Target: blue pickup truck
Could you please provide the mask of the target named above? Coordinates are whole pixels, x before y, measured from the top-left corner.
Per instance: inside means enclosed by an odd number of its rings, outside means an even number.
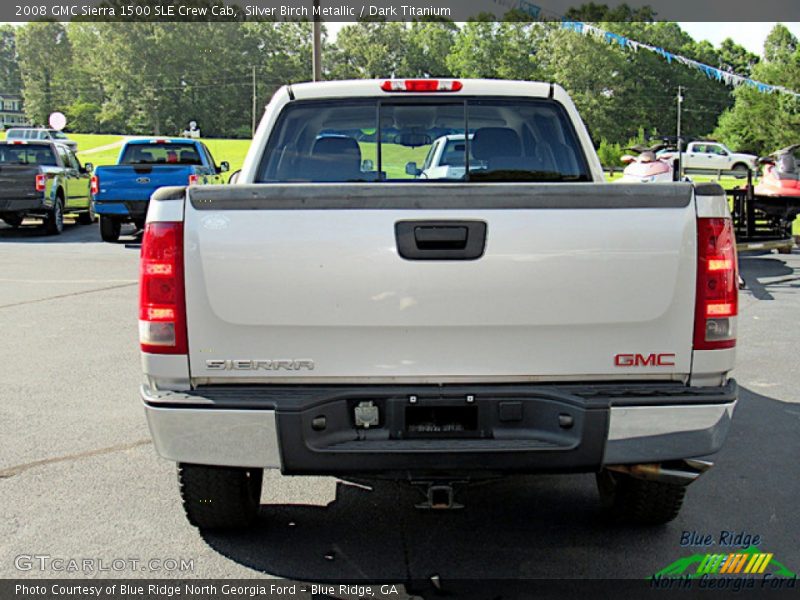
[[[156,189],[167,186],[214,184],[224,183],[221,174],[229,170],[229,164],[224,161],[217,165],[205,144],[196,140],[161,138],[129,140],[122,148],[116,166],[97,166],[91,181],[91,190],[95,213],[100,217],[101,238],[108,243],[118,241],[123,223],[134,223],[137,228],[143,228],[150,197]]]

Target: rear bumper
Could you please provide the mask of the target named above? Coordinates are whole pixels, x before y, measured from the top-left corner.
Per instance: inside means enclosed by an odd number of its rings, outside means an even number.
[[[155,392],[143,386],[142,397],[155,448],[162,457],[178,462],[230,466],[277,468],[288,474],[380,475],[404,478],[443,474],[476,476],[480,474],[595,471],[606,465],[654,463],[707,455],[719,451],[727,435],[737,397],[736,383],[732,380],[720,388],[689,388],[678,385],[636,385],[533,386],[527,385],[487,386],[397,387],[393,386],[265,388],[219,387],[187,392]],[[470,438],[463,433],[410,434],[406,423],[413,394],[415,407],[472,405],[479,418]],[[380,411],[380,423],[368,429],[354,427],[353,408],[368,398]],[[318,417],[325,417],[326,427],[320,431]]]
[[[120,200],[110,200],[106,201],[102,200],[94,200],[95,214],[110,216],[129,217],[132,219],[144,219],[146,215],[149,203],[149,200],[134,201]]]
[[[47,210],[48,208],[46,201],[44,197],[37,197],[39,198],[9,199],[0,200],[0,213],[21,213]]]

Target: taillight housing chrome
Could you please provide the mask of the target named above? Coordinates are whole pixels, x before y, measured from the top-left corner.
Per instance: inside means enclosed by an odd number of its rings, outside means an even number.
[[[99,179],[97,175],[93,175],[90,180],[90,195],[97,195],[99,192]]]
[[[183,222],[154,222],[146,224],[142,243],[140,270],[139,333],[141,350],[148,353],[163,354],[186,354],[188,350],[186,327],[186,316],[183,261]]]
[[[694,350],[711,350],[735,347],[736,343],[735,318],[738,314],[738,270],[735,238],[731,218],[698,218],[698,227],[697,281],[695,311]]]
[[[407,79],[405,80],[386,80],[381,85],[381,89],[386,92],[457,92],[463,89],[463,85],[460,81],[454,80],[422,79]]]
[[[35,188],[37,192],[43,192],[46,190],[47,176],[46,174],[37,174],[35,177]]]

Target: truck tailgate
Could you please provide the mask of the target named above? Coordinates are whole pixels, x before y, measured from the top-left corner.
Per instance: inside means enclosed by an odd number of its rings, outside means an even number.
[[[414,381],[419,382],[633,378],[684,379],[691,370],[696,261],[696,222],[691,185],[531,184],[409,184],[405,183],[208,186],[189,188],[185,216],[186,295],[191,376],[200,382],[267,381]],[[399,255],[397,222],[485,222],[485,247],[471,260],[414,260]],[[631,361],[623,357],[640,354],[645,360]],[[664,360],[646,360],[660,354]]]
[[[41,198],[43,192],[37,192],[35,188],[35,183],[36,175],[41,172],[41,168],[36,165],[0,165],[0,200],[17,200]]]
[[[189,165],[125,165],[103,166],[97,168],[95,173],[99,181],[99,192],[94,199],[99,201],[114,200],[136,200],[147,201],[155,190],[161,187],[187,184],[189,175],[193,173],[193,167]]]

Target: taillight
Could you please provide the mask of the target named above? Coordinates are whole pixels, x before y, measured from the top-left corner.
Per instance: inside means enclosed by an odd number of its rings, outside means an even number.
[[[140,271],[139,335],[142,352],[160,354],[187,354],[186,316],[183,271],[183,222],[155,222],[146,224],[142,243]]]
[[[37,192],[43,192],[46,190],[47,176],[46,174],[37,174],[35,177],[35,188]]]
[[[99,180],[98,176],[94,175],[93,175],[90,180],[90,191],[91,195],[97,195],[99,192]]]
[[[698,251],[694,341],[694,349],[699,350],[709,350],[735,347],[736,342],[735,319],[738,313],[738,271],[735,240],[731,218],[698,218]]]
[[[199,176],[196,174],[190,174],[188,178],[188,185],[193,185],[197,184],[199,180]]]
[[[459,91],[463,88],[463,84],[459,81],[451,80],[423,79],[416,79],[412,80],[387,80],[382,83],[381,89],[386,92],[455,92]]]

